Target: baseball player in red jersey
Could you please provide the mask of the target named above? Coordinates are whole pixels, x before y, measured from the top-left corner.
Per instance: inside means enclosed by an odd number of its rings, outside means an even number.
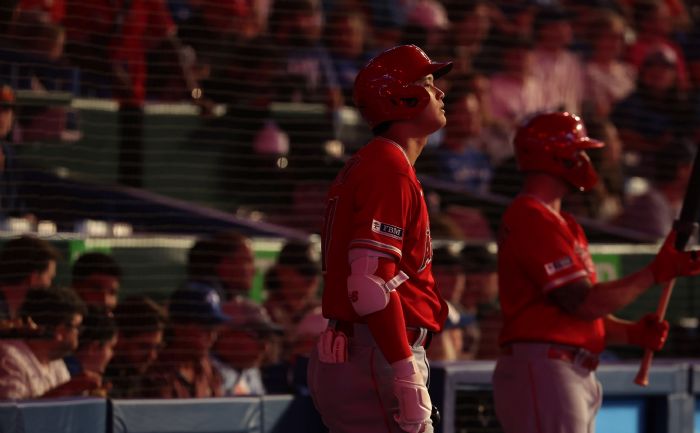
[[[571,215],[561,210],[561,200],[570,190],[587,190],[597,183],[597,176],[585,150],[604,146],[601,142],[588,138],[583,122],[574,114],[557,112],[535,115],[518,129],[514,141],[517,163],[525,178],[523,189],[503,215],[499,239],[498,267],[500,298],[504,321],[499,340],[502,350],[494,370],[493,382],[496,413],[506,433],[588,433],[594,431],[596,414],[602,401],[602,391],[594,373],[598,363],[598,355],[608,343],[634,345],[658,351],[664,344],[669,324],[651,313],[637,322],[627,322],[614,317],[612,313],[627,305],[654,284],[666,282],[678,276],[700,274],[700,263],[692,253],[676,251],[674,247],[675,232],[671,232],[653,261],[640,271],[611,282],[598,283],[584,232]]]
[[[433,332],[440,331],[447,315],[447,307],[435,286],[431,271],[432,250],[428,214],[422,191],[413,166],[427,141],[428,135],[444,126],[446,122],[443,106],[444,94],[433,82],[451,69],[452,63],[433,63],[421,49],[412,44],[390,48],[373,59],[359,72],[354,85],[355,104],[373,130],[375,137],[348,160],[329,190],[322,238],[325,279],[323,298],[323,315],[330,319],[329,327],[321,336],[309,364],[309,387],[315,404],[330,432],[382,433],[395,432],[433,432],[431,399],[427,391],[428,367],[424,348]]]

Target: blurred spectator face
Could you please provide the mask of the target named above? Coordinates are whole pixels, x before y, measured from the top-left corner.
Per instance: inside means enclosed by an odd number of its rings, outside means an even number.
[[[118,301],[118,292],[120,287],[120,283],[119,279],[111,275],[103,274],[93,274],[79,284],[75,285],[85,303],[91,305],[102,306],[111,311],[116,308]]]
[[[676,61],[676,55],[669,49],[662,49],[649,54],[640,69],[640,79],[642,84],[646,87],[659,92],[664,92],[670,89],[677,84]]]
[[[366,26],[363,18],[358,12],[350,15],[338,15],[333,24],[333,31],[330,36],[331,48],[332,52],[341,57],[351,59],[360,57],[364,53]]]
[[[319,5],[314,1],[308,1],[303,10],[299,10],[292,13],[292,20],[293,32],[300,42],[311,44],[315,43],[321,38],[323,27],[323,15]]]
[[[281,284],[280,291],[283,296],[290,301],[297,302],[304,302],[315,296],[320,282],[320,275],[301,272],[293,267],[285,265],[278,265],[276,271]]]
[[[453,24],[453,33],[456,37],[456,43],[459,45],[469,45],[483,41],[489,34],[491,26],[491,22],[489,6],[485,4],[478,4],[471,13],[466,14],[463,20]]]
[[[479,100],[475,94],[470,93],[448,107],[447,116],[449,120],[446,126],[448,134],[454,134],[455,136],[470,137],[475,136],[481,133],[483,122],[481,107]]]
[[[218,330],[216,326],[212,326],[194,323],[173,324],[174,339],[173,346],[177,346],[177,353],[186,353],[194,358],[199,358],[208,356],[209,352],[217,338]]]
[[[239,248],[229,256],[223,259],[217,268],[217,274],[222,284],[227,288],[234,290],[247,292],[252,286],[255,273],[254,258],[252,250],[248,245]]]
[[[214,346],[214,350],[221,360],[233,367],[237,369],[244,369],[248,368],[259,367],[264,359],[270,344],[267,336],[261,334],[253,331],[240,330],[228,327],[223,329],[219,332],[219,336]]]
[[[607,23],[607,27],[601,29],[598,35],[594,35],[594,51],[601,54],[605,54],[605,57],[614,58],[618,58],[622,53],[625,47],[625,25],[623,20],[619,17],[611,17]]]
[[[97,342],[92,343],[83,354],[81,358],[82,364],[85,370],[99,373],[103,373],[112,358],[114,354],[115,347],[117,343],[117,336],[115,336],[111,339],[103,343]]]
[[[82,314],[75,314],[69,322],[57,326],[54,331],[54,338],[56,342],[55,353],[54,352],[55,359],[61,358],[73,352],[77,349],[79,341],[79,336],[83,318]]]
[[[115,351],[118,355],[122,357],[133,366],[137,368],[140,372],[144,372],[157,357],[158,353],[162,346],[163,338],[163,331],[155,331],[153,332],[142,333],[127,337],[122,336],[118,339]]]
[[[46,289],[50,288],[56,275],[56,260],[49,260],[47,266],[44,270],[39,272],[35,272],[30,275],[30,287],[35,288],[42,288]]]

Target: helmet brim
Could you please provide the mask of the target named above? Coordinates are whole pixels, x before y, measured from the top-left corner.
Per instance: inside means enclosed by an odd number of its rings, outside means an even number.
[[[425,66],[421,72],[421,77],[426,76],[432,74],[434,79],[438,79],[446,74],[451,70],[453,66],[453,62],[433,62]]]
[[[601,141],[587,137],[578,140],[577,144],[580,149],[588,149],[601,148],[605,146],[605,143]]]

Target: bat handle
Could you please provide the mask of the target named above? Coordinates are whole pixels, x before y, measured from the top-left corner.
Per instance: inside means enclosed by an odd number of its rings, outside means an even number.
[[[649,382],[648,377],[650,367],[653,359],[654,353],[651,349],[646,349],[639,369],[635,378],[634,383],[640,386],[647,387]]]
[[[644,386],[648,386],[648,376],[654,353],[651,349],[646,349],[639,369],[634,381],[637,385]],[[675,283],[675,279],[673,279],[664,285],[658,306],[657,307],[657,313],[659,321],[663,321],[669,302],[672,290]]]

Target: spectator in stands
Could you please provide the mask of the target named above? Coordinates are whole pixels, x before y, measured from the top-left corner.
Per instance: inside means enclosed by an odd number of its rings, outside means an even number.
[[[223,391],[225,396],[248,395],[263,395],[267,393],[264,383],[261,369],[268,359],[275,335],[281,335],[283,328],[271,321],[264,311],[256,308],[249,308],[244,304],[227,303],[222,307],[222,311],[231,318],[231,321],[223,326],[213,347],[213,361],[223,380]]]
[[[613,105],[630,94],[636,88],[636,72],[634,67],[620,58],[625,48],[625,35],[627,31],[626,22],[622,16],[610,9],[604,9],[596,12],[588,29],[588,38],[591,50],[585,63],[584,81],[586,91],[584,95],[584,105],[589,113],[596,117],[605,118],[610,115]]]
[[[453,183],[462,187],[473,193],[487,193],[492,171],[490,160],[486,152],[488,136],[481,115],[480,102],[475,93],[461,82],[457,82],[455,86],[445,98],[444,107],[446,114],[451,121],[445,126],[443,139],[437,149],[426,149],[424,154],[417,166],[418,171]]]
[[[692,112],[687,92],[682,90],[678,81],[676,64],[677,66],[678,58],[673,50],[667,47],[660,47],[650,52],[640,67],[637,78],[637,88],[628,96],[614,105],[611,115],[611,119],[617,128],[626,153],[636,155],[639,160],[637,166],[630,169],[634,175],[649,176],[648,169],[656,158],[662,156],[661,150],[676,140],[692,136]]]
[[[77,71],[68,63],[64,56],[65,29],[61,26],[48,21],[44,14],[35,10],[21,12],[13,23],[8,39],[10,39],[11,49],[0,53],[0,69],[6,69],[7,79],[14,87],[23,90],[31,90],[37,94],[49,91],[75,92],[79,85]],[[69,115],[71,108],[58,104],[30,104],[23,107],[17,123],[19,127],[16,135],[21,137],[22,141],[68,140],[76,137],[75,126]]]
[[[150,298],[142,296],[132,296],[125,299],[115,308],[114,315],[118,330],[118,336],[117,343],[114,349],[114,356],[105,370],[104,380],[110,384],[109,396],[113,398],[136,398],[145,395],[141,380],[145,372],[156,359],[161,348],[167,317],[166,311]]]
[[[118,179],[120,183],[133,187],[141,187],[143,183],[143,128],[144,118],[143,107],[145,102],[147,77],[146,52],[161,40],[167,40],[179,54],[181,50],[180,43],[176,36],[177,30],[168,10],[165,0],[126,2],[112,17],[113,26],[109,33],[112,34],[111,45],[112,49],[111,56],[115,80],[114,93],[119,102],[119,116],[120,142]],[[201,90],[192,77],[192,70],[180,64],[178,70],[172,72],[182,75],[186,88],[182,92],[195,102],[201,99]],[[186,56],[180,56],[181,61]]]
[[[60,257],[58,250],[46,241],[30,235],[24,235],[5,242],[0,251],[0,319],[14,319],[19,317],[19,311],[27,293],[31,289],[48,289],[52,285],[56,272],[56,264]]]
[[[85,97],[111,98],[113,95],[114,77],[110,51],[112,50],[115,37],[119,31],[118,20],[124,19],[124,11],[115,3],[108,0],[93,0],[89,2],[69,1],[65,3],[66,12],[63,24],[66,29],[66,56],[71,64],[80,69],[80,88],[79,95]]]
[[[96,306],[103,307],[109,312],[113,311],[117,306],[118,298],[122,275],[122,271],[121,267],[112,256],[99,252],[89,252],[81,255],[74,263],[72,267],[72,287],[88,306]]]
[[[17,167],[15,152],[11,137],[15,123],[16,100],[15,93],[12,87],[8,85],[0,85],[0,220],[9,217],[17,217],[24,218],[32,224],[36,222],[36,216],[28,211],[24,198],[20,194],[19,189],[22,182],[21,174]]]
[[[437,286],[448,305],[448,315],[445,327],[441,333],[434,335],[427,354],[431,360],[440,360],[451,361],[459,359],[473,359],[478,348],[480,334],[475,312],[466,310],[461,304],[461,298],[464,291],[466,278],[460,258],[448,244],[434,249],[433,253],[432,270]]]
[[[35,10],[20,12],[13,25],[11,35],[15,40],[15,45],[23,51],[23,58],[18,56],[16,64],[19,74],[17,84],[18,88],[39,91],[72,91],[77,83],[73,83],[73,73],[64,58],[65,30],[61,25],[48,21],[45,15]]]
[[[353,100],[352,94],[355,77],[361,68],[368,62],[372,55],[368,48],[368,25],[362,12],[356,9],[351,9],[342,13],[337,12],[330,16],[326,31],[325,39],[338,81],[343,93],[343,98],[346,104],[351,104]]]
[[[212,362],[210,350],[216,340],[218,329],[231,319],[221,311],[221,304],[219,292],[210,286],[195,282],[189,282],[184,286],[175,290],[170,296],[168,306],[169,332],[166,336],[165,346],[156,360],[145,373],[143,384],[143,392],[146,397],[177,398],[219,397],[223,395],[223,381],[221,375]]]
[[[475,353],[475,359],[495,359],[499,352],[498,337],[502,323],[502,318],[498,301],[498,287],[497,262],[495,254],[490,251],[486,245],[480,244],[466,244],[460,252],[463,266],[466,277],[465,287],[460,304],[467,311],[475,314],[480,332],[479,344]],[[469,348],[465,343],[465,349]]]
[[[507,126],[512,131],[518,123],[531,114],[545,108],[544,93],[542,86],[547,85],[533,75],[533,58],[532,43],[525,39],[511,39],[503,41],[501,45],[500,67],[496,73],[491,76],[490,92],[489,96],[491,113],[492,117]]]
[[[573,32],[569,14],[559,6],[544,6],[537,13],[534,24],[533,74],[540,83],[540,88],[543,92],[543,106],[548,110],[563,110],[576,113],[580,112],[584,92],[583,85],[583,65],[581,61],[568,47],[573,41]]]
[[[106,397],[110,387],[103,378],[106,368],[112,358],[117,340],[117,329],[115,319],[108,311],[103,308],[88,306],[86,314],[82,323],[82,330],[80,334],[78,346],[73,355],[63,358],[71,377],[77,377],[86,372],[94,373],[102,379],[103,388],[94,391],[90,395]]]
[[[437,0],[422,0],[417,2],[407,3],[408,8],[406,18],[406,22],[403,31],[403,44],[413,44],[421,47],[428,52],[435,53],[434,58],[440,61],[448,60],[450,55],[446,37],[450,28],[450,24],[448,14],[446,9],[442,2]]]
[[[688,142],[683,141],[672,143],[660,151],[653,162],[653,175],[649,180],[648,190],[640,194],[627,197],[622,214],[617,218],[616,223],[622,227],[636,231],[647,236],[649,242],[655,242],[661,240],[671,229],[675,220],[679,215],[692,168],[694,153],[698,150]]]
[[[255,273],[255,263],[250,239],[240,233],[233,231],[225,231],[198,239],[189,251],[187,261],[187,270],[188,280],[207,284],[218,289],[225,301],[231,301],[239,298],[246,299],[252,286]]]
[[[268,271],[265,277],[265,288],[267,296],[264,305],[274,322],[282,325],[284,332],[282,344],[281,362],[291,362],[296,343],[295,339],[296,328],[304,318],[320,305],[319,288],[321,274],[319,254],[310,243],[294,241],[288,241],[282,248],[275,263]]]
[[[272,25],[271,31],[275,42],[284,50],[281,61],[281,72],[287,75],[281,83],[284,87],[280,92],[280,96],[283,100],[292,102],[321,103],[334,110],[343,105],[342,92],[328,52],[321,42],[324,16],[319,0],[280,0],[274,2],[274,8],[270,21]]]
[[[629,62],[636,68],[640,70],[648,57],[652,52],[662,49],[673,53],[675,60],[672,66],[675,70],[678,88],[686,92],[689,88],[689,82],[687,66],[683,51],[672,39],[674,28],[670,9],[666,1],[660,0],[638,0],[633,3],[633,15],[636,38],[634,43],[627,49],[626,56]]]
[[[485,0],[447,0],[445,4],[451,28],[447,37],[448,41],[447,45],[451,50],[449,57],[454,63],[454,71],[458,73],[472,73],[477,69],[478,59],[483,53],[483,44],[491,31],[493,11],[495,7]]]
[[[98,388],[101,384],[99,376],[89,372],[84,373],[71,378],[62,358],[76,349],[85,307],[78,297],[68,289],[58,288],[49,290],[37,289],[29,291],[22,307],[22,317],[29,317],[45,331],[44,335],[37,338],[18,340],[7,340],[0,342],[0,399],[24,399],[44,397],[78,396]]]

